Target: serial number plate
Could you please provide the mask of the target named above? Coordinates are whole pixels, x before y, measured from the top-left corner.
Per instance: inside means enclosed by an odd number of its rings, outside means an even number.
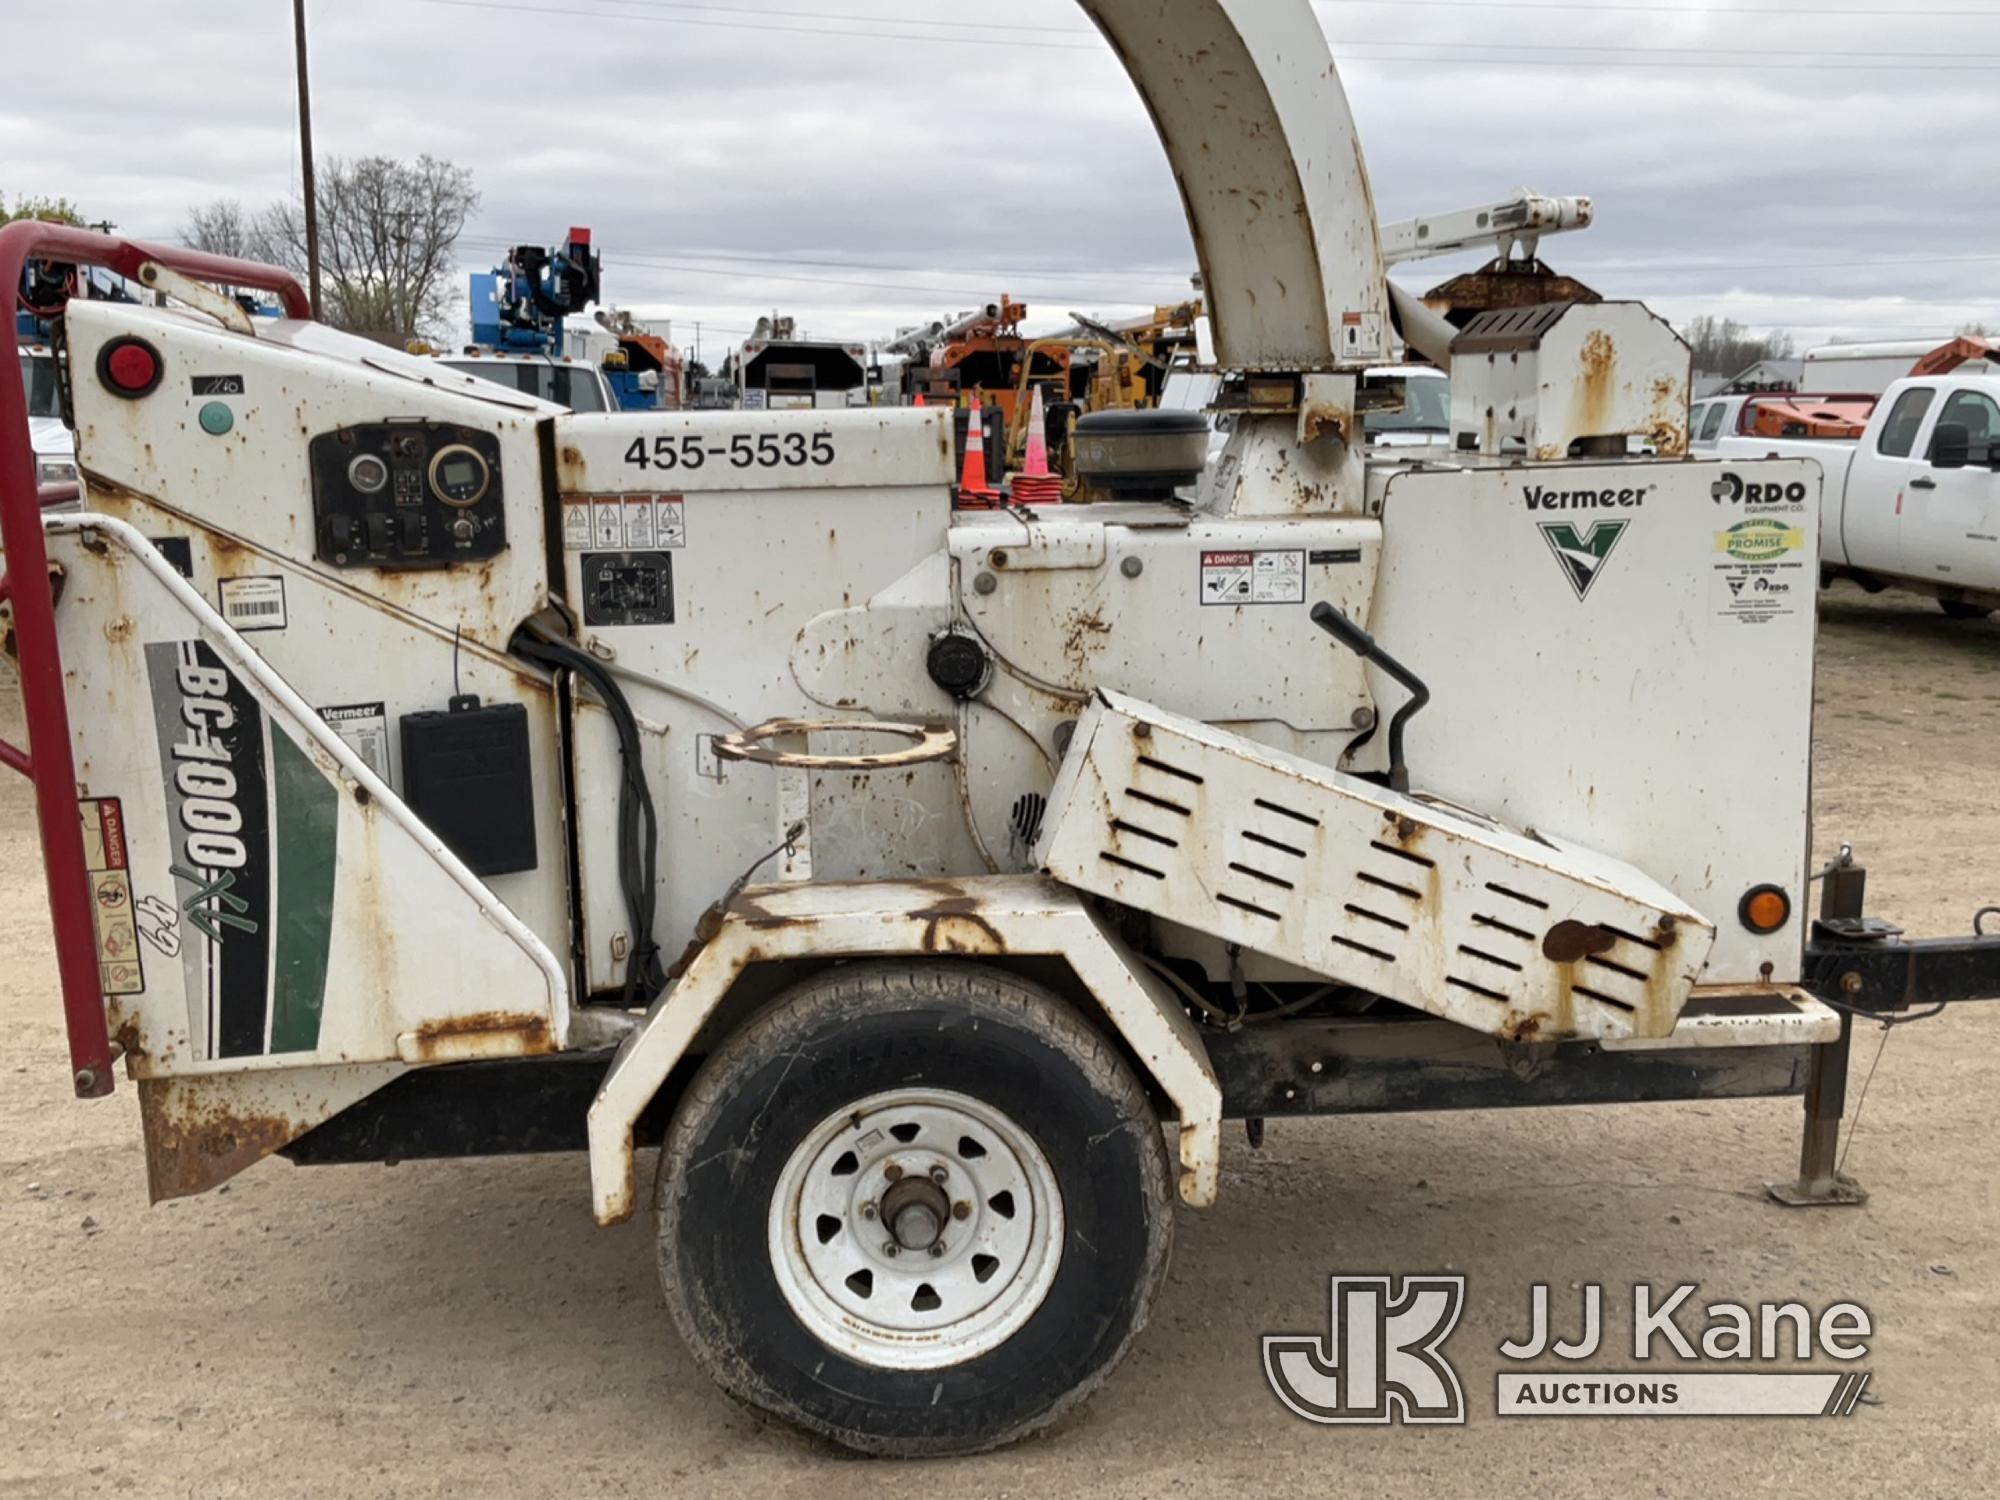
[[[639,470],[698,471],[712,462],[737,469],[825,467],[834,463],[837,455],[833,434],[824,431],[810,434],[802,432],[738,434],[725,441],[708,439],[696,434],[635,439],[624,452],[624,463]]]

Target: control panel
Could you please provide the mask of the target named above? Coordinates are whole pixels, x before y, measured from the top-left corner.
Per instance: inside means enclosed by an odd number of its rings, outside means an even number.
[[[675,623],[672,555],[665,552],[586,553],[582,558],[583,620],[589,626],[625,626],[670,625]]]
[[[450,424],[411,421],[355,425],[313,437],[309,446],[318,560],[336,567],[439,568],[491,558],[506,548],[499,439],[493,434]]]

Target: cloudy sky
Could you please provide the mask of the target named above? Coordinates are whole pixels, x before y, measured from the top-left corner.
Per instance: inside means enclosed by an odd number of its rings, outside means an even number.
[[[1105,311],[1177,297],[1194,262],[1176,195],[1136,93],[1075,4],[1057,0],[309,0],[316,138],[322,154],[439,155],[473,168],[484,199],[461,247],[470,265],[488,265],[510,242],[552,243],[572,223],[591,225],[605,256],[607,295],[717,349],[776,307],[819,335],[867,337],[1011,292],[1052,323],[1073,307]],[[1550,246],[1552,262],[1612,295],[1642,297],[1676,322],[1705,311],[1794,332],[1803,345],[1832,336],[1946,336],[1973,318],[2000,327],[2000,2],[1987,0],[1320,0],[1314,6],[1342,67],[1384,220],[1487,202],[1521,186],[1596,199],[1597,227]],[[0,192],[61,194],[135,235],[172,238],[191,204],[226,197],[253,208],[296,190],[296,122],[288,0],[89,0],[76,47],[46,9],[5,0],[6,18],[31,25],[41,50],[11,61],[0,97]],[[1467,264],[1458,259],[1399,273],[1421,287]]]

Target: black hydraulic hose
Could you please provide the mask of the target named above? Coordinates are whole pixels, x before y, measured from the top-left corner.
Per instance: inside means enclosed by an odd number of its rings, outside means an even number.
[[[657,895],[658,820],[643,762],[643,747],[636,718],[615,679],[600,663],[578,648],[524,635],[517,637],[513,648],[518,655],[552,670],[568,670],[591,685],[610,717],[619,742],[621,765],[618,812],[617,859],[621,892],[632,932],[623,997],[627,1008],[647,1005],[665,987],[666,977],[654,935]]]
[[[1430,690],[1414,673],[1386,652],[1375,639],[1330,602],[1321,601],[1309,612],[1312,621],[1359,657],[1380,667],[1409,692],[1410,698],[1391,718],[1388,731],[1389,783],[1392,789],[1405,792],[1409,791],[1410,779],[1404,753],[1404,735],[1407,722],[1430,701]]]

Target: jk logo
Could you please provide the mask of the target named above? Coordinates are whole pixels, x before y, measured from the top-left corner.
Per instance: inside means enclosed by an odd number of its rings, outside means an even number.
[[[1575,524],[1567,522],[1541,524],[1540,529],[1580,601],[1584,599],[1595,583],[1609,557],[1630,523],[1622,521],[1596,521],[1581,531]]]
[[[1277,1397],[1296,1415],[1318,1424],[1462,1424],[1466,1421],[1463,1391],[1456,1372],[1440,1352],[1463,1312],[1466,1282],[1464,1276],[1415,1276],[1401,1277],[1332,1277],[1330,1336],[1270,1335],[1263,1339],[1264,1372]]]

